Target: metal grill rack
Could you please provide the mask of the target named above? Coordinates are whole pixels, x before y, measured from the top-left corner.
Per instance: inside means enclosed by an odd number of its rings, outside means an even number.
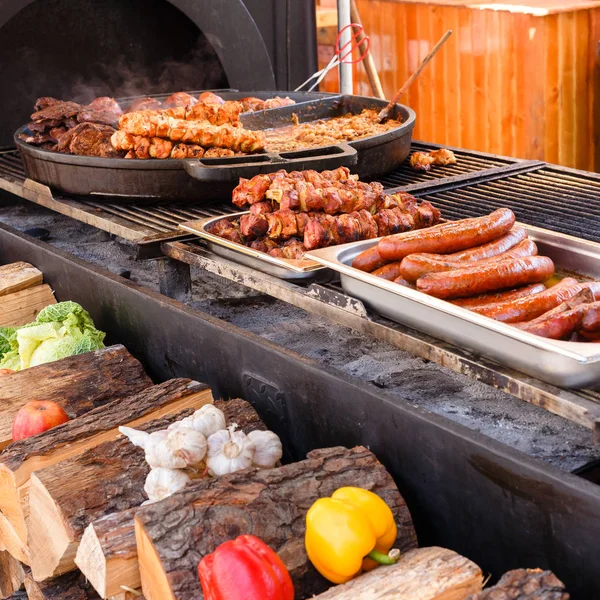
[[[409,157],[403,164],[392,172],[376,179],[386,187],[411,186],[436,182],[443,179],[472,175],[477,173],[481,174],[514,165],[532,164],[528,161],[460,149],[445,147],[452,150],[457,157],[457,165],[438,166],[427,172],[414,170],[409,164],[410,157],[415,152],[426,152],[443,148],[439,145],[422,143],[418,141],[413,141]]]
[[[0,151],[0,188],[50,209],[139,244],[138,255],[145,258],[158,255],[158,242],[185,237],[177,226],[183,222],[237,211],[228,199],[221,203],[175,203],[171,202],[141,203],[101,197],[77,197],[62,195],[54,192],[47,187],[27,179],[17,150]],[[455,185],[464,180],[474,177],[490,177],[540,167],[543,163],[508,158],[456,149],[458,164],[435,168],[429,172],[417,172],[410,167],[407,161],[396,170],[382,178],[378,178],[386,187],[403,186],[410,190],[416,190],[443,182]],[[414,142],[411,151],[427,151],[441,147],[434,144]]]
[[[445,218],[458,219],[483,215],[501,207],[507,207],[513,210],[518,220],[541,227],[550,229],[596,242],[600,242],[600,175],[554,166],[546,166],[540,169],[451,189],[445,189],[431,193],[415,191],[416,195],[431,202],[442,211]]]

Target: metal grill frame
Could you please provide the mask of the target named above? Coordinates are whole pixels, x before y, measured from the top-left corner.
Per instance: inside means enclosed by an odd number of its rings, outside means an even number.
[[[135,242],[138,250],[138,258],[165,257],[158,263],[161,293],[184,301],[190,298],[191,283],[190,266],[198,267],[349,327],[495,387],[591,429],[596,442],[600,443],[600,394],[592,391],[568,391],[551,386],[461,349],[369,313],[361,302],[347,295],[335,284],[305,286],[280,280],[213,255],[205,250],[193,237],[182,233],[175,228],[161,227],[161,220],[177,225],[177,213],[186,219],[234,212],[229,200],[224,204],[201,205],[158,203],[154,206],[104,202],[99,200],[54,196],[49,188],[25,178],[18,155],[0,154],[0,188],[68,216]],[[488,161],[493,165],[483,170],[445,176],[446,172],[435,178],[387,190],[403,189],[423,198],[435,199],[437,195],[467,193],[478,186],[493,186],[522,177],[543,177],[547,172],[577,181],[587,180],[598,186],[600,198],[600,175],[549,165],[540,161],[526,161],[455,149],[459,156],[474,157],[476,161]],[[434,149],[440,146],[415,142],[412,151]],[[8,168],[1,172],[6,162]],[[152,219],[159,221],[152,226]],[[487,212],[496,206],[488,206]]]
[[[188,236],[177,228],[180,222],[236,212],[228,199],[221,203],[178,203],[170,202],[144,203],[126,202],[99,197],[78,198],[54,193],[49,187],[26,178],[20,157],[15,149],[0,152],[0,188],[54,211],[123,238],[137,245],[137,258],[155,258],[160,255],[159,243]],[[424,189],[436,189],[441,185],[455,186],[481,178],[489,178],[541,167],[545,164],[538,161],[529,161],[461,149],[451,148],[458,156],[458,165],[436,167],[429,172],[417,172],[411,169],[406,162],[394,172],[378,179],[387,187],[397,185],[399,176],[407,182],[401,188],[414,193]],[[410,152],[436,150],[443,146],[415,141]]]

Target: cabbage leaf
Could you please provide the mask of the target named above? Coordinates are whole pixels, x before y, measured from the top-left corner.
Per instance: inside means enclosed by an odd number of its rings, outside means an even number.
[[[79,354],[103,348],[104,333],[96,329],[90,315],[77,303],[69,301],[48,306],[38,314],[35,321],[18,328],[0,328],[0,368],[20,370]]]

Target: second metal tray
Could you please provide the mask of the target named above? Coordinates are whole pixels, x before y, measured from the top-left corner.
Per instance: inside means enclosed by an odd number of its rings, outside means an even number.
[[[600,385],[600,344],[549,340],[456,306],[450,303],[383,279],[351,267],[352,260],[360,253],[378,243],[376,239],[317,250],[307,253],[306,257],[339,272],[342,286],[345,291],[382,315],[451,343],[474,350],[518,370],[558,386],[571,388],[594,387]],[[600,280],[600,245],[562,234],[522,224],[527,229],[530,237],[538,246],[540,255],[550,256],[560,270]]]
[[[263,272],[285,280],[299,280],[318,279],[324,281],[330,278],[332,273],[318,262],[306,259],[296,260],[278,258],[225,239],[210,233],[209,228],[214,224],[224,219],[230,220],[249,213],[245,211],[224,216],[212,217],[183,223],[178,226],[185,231],[195,234],[207,242],[209,249],[215,254]]]

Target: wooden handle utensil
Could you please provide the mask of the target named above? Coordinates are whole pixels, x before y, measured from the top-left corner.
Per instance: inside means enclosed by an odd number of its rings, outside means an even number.
[[[389,118],[390,113],[394,106],[410,87],[423,70],[436,54],[442,46],[452,34],[452,30],[448,30],[425,58],[417,69],[408,79],[395,95],[385,108],[381,110],[378,116],[379,122],[383,122]]]

